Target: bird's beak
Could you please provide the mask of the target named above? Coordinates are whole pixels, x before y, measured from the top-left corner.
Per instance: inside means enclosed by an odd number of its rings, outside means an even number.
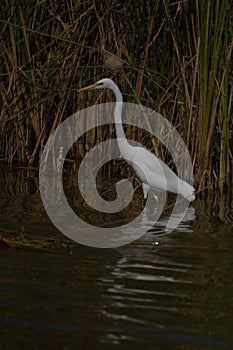
[[[98,85],[98,83],[93,83],[95,84],[92,84],[86,87],[79,89],[78,92],[81,92],[93,89],[97,87]]]

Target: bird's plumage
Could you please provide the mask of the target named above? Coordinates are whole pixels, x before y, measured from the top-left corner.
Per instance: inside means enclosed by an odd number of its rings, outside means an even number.
[[[122,124],[122,116],[121,118],[123,100],[122,95],[118,87],[111,79],[106,78],[100,80],[96,83],[78,91],[83,91],[89,89],[110,89],[114,94],[116,98],[116,105],[114,115],[118,145],[122,155],[133,169],[142,183],[143,187],[144,198],[146,199],[150,188],[153,191],[159,190],[162,191],[167,191],[180,194],[189,201],[193,201],[195,197],[194,193],[195,191],[194,187],[178,177],[165,163],[145,148],[131,146],[127,141]]]

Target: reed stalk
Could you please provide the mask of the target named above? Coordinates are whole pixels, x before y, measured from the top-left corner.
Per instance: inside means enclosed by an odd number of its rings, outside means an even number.
[[[200,52],[200,76],[199,80],[200,94],[199,131],[199,136],[198,163],[200,174],[208,173],[209,180],[211,180],[213,167],[213,159],[212,154],[215,140],[219,137],[218,133],[220,133],[221,153],[221,162],[219,180],[220,188],[222,188],[225,177],[225,168],[224,164],[226,157],[226,145],[228,137],[229,114],[230,104],[228,89],[232,81],[230,81],[229,66],[232,54],[232,35],[229,37],[230,30],[229,25],[229,1],[215,1],[217,2],[206,1],[198,11],[200,11],[200,21],[203,23],[203,27],[200,26],[201,47]]]

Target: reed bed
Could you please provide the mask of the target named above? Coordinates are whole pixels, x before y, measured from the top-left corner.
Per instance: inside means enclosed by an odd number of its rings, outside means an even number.
[[[219,194],[232,190],[233,176],[233,133],[232,104],[233,88],[232,67],[233,29],[233,8],[231,0],[179,1],[160,0],[152,1],[130,0],[126,3],[116,1],[37,1],[3,0],[0,4],[0,43],[1,47],[0,58],[0,166],[9,166],[20,165],[37,167],[48,137],[62,121],[75,112],[93,104],[113,100],[110,93],[101,94],[87,93],[77,94],[77,89],[95,81],[102,77],[112,77],[120,87],[127,102],[141,103],[158,111],[176,127],[188,146],[194,167],[196,186],[210,189]],[[95,143],[114,135],[114,128],[110,126],[108,130],[99,128],[86,134],[71,150],[69,156],[75,165]],[[154,139],[142,131],[127,127],[127,136],[135,139],[154,151],[167,161],[172,161],[167,153]]]

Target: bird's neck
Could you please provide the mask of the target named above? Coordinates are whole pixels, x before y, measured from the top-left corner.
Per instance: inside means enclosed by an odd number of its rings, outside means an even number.
[[[114,90],[115,91],[113,91],[116,97],[116,104],[114,112],[114,118],[116,130],[117,139],[119,148],[123,156],[124,154],[125,146],[129,146],[123,127],[122,122],[122,117],[123,99],[121,93],[117,86],[115,84]]]

